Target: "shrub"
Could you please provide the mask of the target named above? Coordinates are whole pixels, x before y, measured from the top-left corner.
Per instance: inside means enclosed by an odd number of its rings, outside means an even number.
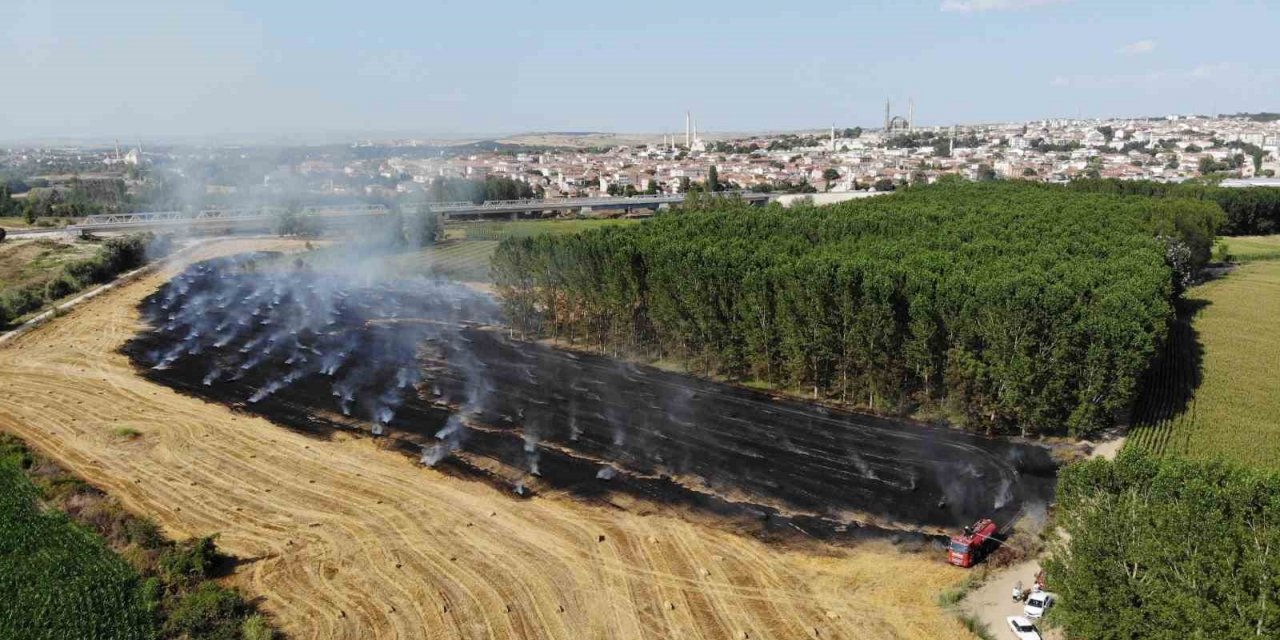
[[[241,635],[244,640],[273,640],[276,636],[275,632],[269,625],[264,617],[260,614],[254,614],[245,618],[241,628]]]
[[[160,577],[168,583],[177,584],[205,579],[209,577],[213,568],[221,558],[212,535],[175,544],[163,552],[157,562],[157,569]]]
[[[1224,263],[1228,263],[1232,261],[1234,257],[1230,251],[1229,245],[1225,242],[1219,242],[1216,247],[1215,252],[1215,259],[1219,262]]]
[[[133,517],[126,522],[123,528],[124,541],[146,549],[159,549],[164,546],[166,540],[159,526],[149,519],[138,517]]]
[[[82,285],[76,278],[66,271],[64,272],[52,279],[46,282],[43,295],[44,300],[51,303],[82,289]]]
[[[212,582],[205,582],[192,591],[183,596],[169,613],[162,630],[166,636],[188,638],[192,640],[236,640],[240,639],[241,621],[248,607],[238,593]]]

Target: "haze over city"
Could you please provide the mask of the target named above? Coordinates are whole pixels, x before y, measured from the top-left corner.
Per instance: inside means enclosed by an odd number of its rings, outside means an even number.
[[[6,70],[6,105],[0,113],[0,140],[85,137],[165,140],[180,137],[356,136],[390,132],[420,135],[502,134],[529,131],[673,132],[687,109],[700,114],[704,130],[730,132],[876,125],[885,98],[917,104],[917,125],[941,125],[1064,117],[1112,117],[1255,111],[1280,101],[1280,67],[1255,48],[1274,37],[1280,6],[1266,2],[1150,2],[1087,0],[925,0],[909,2],[693,3],[662,0],[642,6],[592,2],[525,3],[405,2],[371,4],[347,2],[265,3],[242,0],[185,2],[17,0],[0,29],[0,62]]]

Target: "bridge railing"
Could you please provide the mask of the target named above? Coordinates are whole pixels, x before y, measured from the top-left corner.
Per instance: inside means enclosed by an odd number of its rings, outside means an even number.
[[[438,212],[483,211],[498,209],[542,209],[645,205],[683,202],[685,194],[643,194],[627,197],[543,198],[487,201],[483,203],[459,202],[428,203],[431,209]],[[269,218],[285,212],[287,208],[266,206],[254,208],[222,208],[193,211],[162,211],[87,215],[79,227],[92,227],[137,225],[213,221],[255,220]],[[330,216],[374,214],[387,212],[387,207],[379,204],[351,204],[347,205],[310,205],[299,208],[298,213],[305,215]],[[741,191],[717,192],[719,196],[769,199],[770,195]]]
[[[578,198],[541,198],[510,200],[492,200],[481,203],[467,202],[451,202],[427,203],[431,210],[443,212],[463,210],[467,211],[528,206],[532,208],[550,208],[563,207],[568,208],[589,206],[666,203],[679,202],[685,199],[684,194],[644,194],[635,196],[592,197]],[[736,197],[749,197],[767,199],[768,195],[745,191],[716,192],[718,196]]]
[[[208,209],[196,211],[165,211],[106,214],[97,214],[86,216],[80,226],[93,225],[116,225],[173,222],[185,222],[207,220],[238,220],[268,218],[284,212],[288,209],[281,207],[261,207],[257,208]],[[384,212],[388,209],[383,205],[375,204],[357,204],[355,205],[314,205],[299,208],[299,213],[306,215],[344,215],[378,213]]]

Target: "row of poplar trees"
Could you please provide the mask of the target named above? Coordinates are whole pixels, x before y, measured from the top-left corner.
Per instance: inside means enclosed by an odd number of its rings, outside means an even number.
[[[757,207],[721,198],[694,210],[665,214],[637,225],[607,227],[573,235],[507,238],[493,258],[493,275],[513,326],[529,335],[562,339],[624,355],[683,361],[691,371],[802,391],[815,397],[885,411],[930,407],[946,410],[953,420],[988,432],[1083,433],[1107,425],[1128,406],[1137,381],[1165,335],[1177,284],[1168,256],[1187,255],[1206,260],[1208,246],[1189,251],[1178,237],[1184,227],[1211,238],[1222,211],[1211,203],[1079,193],[1026,183],[952,184],[910,188],[899,194],[823,207]]]
[[[1230,236],[1253,235],[1266,235],[1280,233],[1280,189],[1273,187],[1223,187],[1212,184],[1194,183],[1163,183],[1151,181],[1136,181],[1112,179],[1075,180],[1069,185],[1072,190],[1171,198],[1196,199],[1210,201],[1219,205],[1225,214],[1225,219],[1218,230],[1219,234]]]
[[[1157,458],[1127,447],[1115,461],[1096,459],[1069,465],[1059,476],[1055,522],[1059,530],[1050,559],[1045,564],[1050,590],[1060,597],[1053,615],[1070,637],[1094,640],[1167,639],[1247,639],[1280,637],[1280,476],[1272,470],[1251,470],[1220,462]]]

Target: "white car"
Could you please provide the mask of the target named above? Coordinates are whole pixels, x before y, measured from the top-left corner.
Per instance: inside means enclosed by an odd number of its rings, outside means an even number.
[[[1024,615],[1030,619],[1036,619],[1042,617],[1047,609],[1054,604],[1054,599],[1053,595],[1046,592],[1034,592],[1027,597],[1024,609]]]
[[[1008,617],[1007,622],[1018,640],[1042,640],[1041,636],[1031,621],[1024,617]]]

